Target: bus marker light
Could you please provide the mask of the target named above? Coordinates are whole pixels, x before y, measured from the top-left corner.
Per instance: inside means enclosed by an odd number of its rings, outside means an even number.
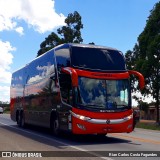
[[[127,129],[128,129],[132,128],[132,124],[128,125]]]
[[[81,130],[86,130],[85,126],[80,124],[77,124],[78,128],[83,129]]]

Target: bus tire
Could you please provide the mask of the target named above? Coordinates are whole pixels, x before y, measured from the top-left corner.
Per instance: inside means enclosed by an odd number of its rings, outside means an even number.
[[[56,116],[57,117],[52,117],[51,120],[51,130],[54,135],[57,136],[60,134],[59,123],[58,117]]]
[[[21,122],[20,112],[18,109],[16,115],[17,124],[20,128],[20,123],[21,125],[20,120]]]
[[[18,113],[17,118],[17,123],[19,127],[24,128],[25,126],[25,120],[23,111],[18,111],[17,115]]]
[[[21,117],[21,127],[24,128],[26,127],[25,118],[24,112],[22,110]]]

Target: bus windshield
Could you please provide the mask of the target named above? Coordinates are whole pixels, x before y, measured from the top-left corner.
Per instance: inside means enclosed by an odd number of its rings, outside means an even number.
[[[127,109],[131,107],[130,102],[129,85],[129,81],[128,79],[118,80],[110,80],[94,79],[83,77],[79,77],[78,81],[79,85],[78,88],[77,105],[80,107],[82,107],[95,110],[118,110],[116,111]]]

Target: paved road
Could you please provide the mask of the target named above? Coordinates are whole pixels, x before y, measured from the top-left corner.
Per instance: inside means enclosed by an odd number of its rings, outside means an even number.
[[[50,133],[48,129],[32,126],[27,127],[26,129],[22,129],[17,127],[16,123],[11,120],[9,114],[0,114],[0,151],[12,151],[37,152],[37,155],[43,151],[52,151],[50,152],[45,152],[41,154],[53,154],[58,156],[53,158],[56,159],[73,159],[77,160],[82,159],[93,160],[104,159],[109,160],[120,159],[124,160],[133,159],[137,160],[138,159],[147,159],[144,157],[138,157],[139,155],[137,154],[137,157],[124,157],[122,156],[126,154],[132,154],[139,153],[138,150],[141,153],[152,151],[159,151],[160,155],[160,131],[155,131],[140,129],[135,129],[135,131],[129,134],[125,133],[119,133],[109,134],[105,137],[101,138],[94,135],[86,136],[72,136],[68,134],[64,134],[59,137],[55,137]],[[92,157],[83,157],[84,153]],[[148,157],[148,159],[160,159],[153,157]],[[119,154],[123,157],[118,157],[114,154]],[[54,159],[52,158],[40,158],[43,159]],[[10,159],[8,158],[0,158],[0,159]],[[110,154],[110,156],[106,157],[107,154]],[[111,155],[115,155],[115,157],[111,157]],[[17,159],[23,159],[21,158],[14,158]],[[59,151],[57,152],[51,152],[53,151]],[[113,152],[117,150],[119,152]],[[58,154],[62,154],[59,157]],[[71,158],[65,156],[71,156]],[[100,157],[94,157],[98,155]],[[29,159],[35,159],[34,157]],[[126,151],[130,151],[129,153]]]

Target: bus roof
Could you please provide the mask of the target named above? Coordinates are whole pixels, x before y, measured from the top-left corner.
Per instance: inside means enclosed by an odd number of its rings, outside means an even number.
[[[115,48],[109,47],[98,45],[89,44],[85,44],[71,43],[66,43],[64,44],[59,45],[54,48],[56,50],[66,47],[66,48],[69,47],[70,48],[75,47],[90,48],[96,48],[99,49],[97,48],[102,49],[113,50],[120,51]]]
[[[38,57],[37,57],[20,68],[14,71],[13,73],[17,72],[23,69],[28,65],[34,61],[44,56],[46,56],[44,55],[53,50],[56,50],[54,51],[65,48],[70,48],[74,47],[87,48],[104,49],[108,50],[117,51],[122,53],[122,52],[114,48],[104,46],[89,44],[85,44],[71,43],[64,43],[66,44],[62,44],[55,47],[46,52]]]

